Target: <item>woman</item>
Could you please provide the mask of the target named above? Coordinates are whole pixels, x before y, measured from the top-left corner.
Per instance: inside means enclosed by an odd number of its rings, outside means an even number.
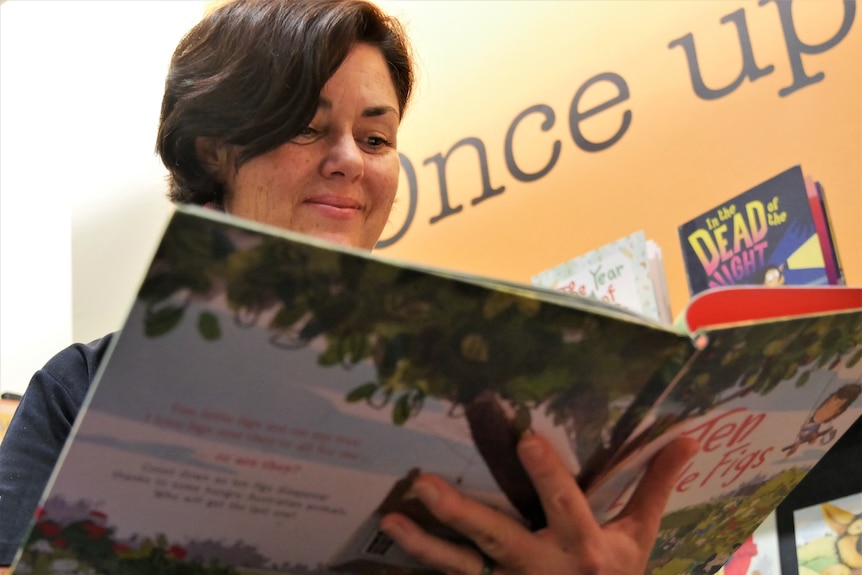
[[[175,52],[165,86],[157,149],[169,172],[171,200],[199,204],[346,245],[372,249],[387,222],[398,184],[399,161],[396,149],[398,129],[412,90],[413,72],[407,41],[397,22],[362,0],[235,0],[215,10],[185,36]],[[613,523],[599,527],[571,475],[541,437],[523,438],[518,452],[543,502],[549,527],[534,533],[489,508],[465,498],[436,476],[422,476],[413,488],[432,513],[473,540],[482,552],[434,538],[397,513],[384,517],[380,526],[402,547],[427,564],[450,574],[477,575],[582,573],[631,574],[644,568],[673,480],[694,449],[690,440],[674,444],[659,455],[628,509]],[[75,345],[60,353],[34,376],[0,450],[0,565],[10,564],[107,345],[108,337],[89,345]]]

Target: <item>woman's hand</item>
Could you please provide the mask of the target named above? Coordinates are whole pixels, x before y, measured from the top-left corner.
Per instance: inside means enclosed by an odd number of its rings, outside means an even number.
[[[521,440],[518,446],[519,457],[537,489],[547,518],[548,527],[532,533],[515,520],[464,496],[442,479],[432,475],[421,476],[412,484],[416,495],[436,517],[473,540],[486,557],[472,549],[454,544],[429,535],[403,515],[389,514],[381,519],[381,528],[406,551],[421,561],[450,575],[630,575],[643,572],[655,541],[662,514],[679,473],[698,448],[696,440],[683,438],[674,441],[657,454],[630,501],[619,516],[605,525],[599,525],[589,507],[584,495],[549,443],[540,436],[530,435]]]

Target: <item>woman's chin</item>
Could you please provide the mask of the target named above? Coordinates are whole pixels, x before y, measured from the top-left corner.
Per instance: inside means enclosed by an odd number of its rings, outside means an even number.
[[[367,250],[370,251],[373,247],[373,243],[369,246],[361,237],[355,234],[350,234],[334,231],[317,231],[313,232],[305,232],[306,234],[318,239],[341,246]]]

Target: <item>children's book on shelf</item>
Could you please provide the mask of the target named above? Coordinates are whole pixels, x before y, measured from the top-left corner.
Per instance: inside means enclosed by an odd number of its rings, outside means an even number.
[[[536,286],[557,290],[584,297],[593,297],[609,303],[614,303],[653,319],[667,323],[672,321],[661,251],[655,242],[646,238],[645,233],[641,230],[539,273],[531,277],[531,283]]]
[[[709,288],[741,284],[782,285],[835,285],[844,283],[837,250],[830,225],[823,187],[809,176],[804,176],[801,167],[797,165],[679,226],[679,236],[691,295]]]
[[[748,537],[715,575],[781,575],[781,566],[779,544],[779,537],[777,529],[775,513],[773,512],[759,525],[752,535]]]
[[[608,521],[618,513],[650,458],[672,439],[685,434],[698,439],[702,449],[681,474],[664,517],[649,568],[654,575],[704,574],[716,571],[862,412],[862,289],[849,287],[731,288],[699,294],[678,330],[599,300],[410,264],[313,240],[203,209],[177,206],[122,330],[114,336],[14,565],[19,573],[57,572],[60,566],[81,572],[286,573],[425,573],[376,528],[381,514],[400,509],[436,533],[447,533],[409,494],[410,481],[418,473],[437,472],[471,496],[539,530],[546,521],[514,449],[517,438],[528,428],[549,437],[587,494],[597,516]]]
[[[862,486],[859,487],[861,492],[793,511],[794,534],[799,575],[854,575],[862,569]]]

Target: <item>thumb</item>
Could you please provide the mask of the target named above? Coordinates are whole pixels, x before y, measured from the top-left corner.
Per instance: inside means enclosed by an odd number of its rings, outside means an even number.
[[[683,468],[699,449],[699,443],[693,438],[683,437],[673,441],[663,448],[653,459],[631,498],[620,516],[633,523],[634,533],[637,538],[652,540],[659,527],[660,521],[672,491]]]

